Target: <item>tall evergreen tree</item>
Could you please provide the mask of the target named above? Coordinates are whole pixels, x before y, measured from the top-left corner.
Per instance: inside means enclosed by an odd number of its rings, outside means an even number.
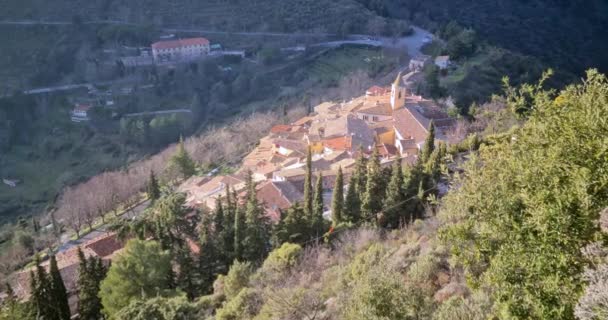
[[[32,296],[32,302],[37,318],[48,319],[59,319],[56,317],[57,313],[53,309],[51,303],[52,299],[49,280],[45,269],[40,264],[40,260],[38,254],[35,257],[36,272],[30,272],[30,281]]]
[[[178,288],[185,292],[188,299],[193,300],[199,293],[199,289],[197,285],[196,277],[195,272],[196,269],[192,258],[190,249],[187,245],[183,245],[177,250],[176,257],[176,261],[179,268],[179,273],[177,274],[176,281],[177,288]]]
[[[215,239],[218,238],[214,236],[212,222],[209,217],[205,217],[201,223],[200,242],[200,254],[198,258],[199,288],[199,293],[204,295],[211,293],[217,269],[218,261],[218,248]]]
[[[50,287],[49,288],[49,297],[52,304],[53,313],[55,314],[54,319],[69,320],[71,316],[68,300],[68,295],[62,278],[60,272],[58,268],[57,261],[55,255],[51,255],[50,261],[49,276]]]
[[[357,178],[353,175],[352,175],[348,186],[344,204],[343,218],[344,222],[357,223],[361,220],[361,201],[357,188]]]
[[[245,217],[242,208],[238,207],[235,209],[234,230],[234,259],[239,260],[237,261],[242,261],[244,257],[244,247],[245,227]]]
[[[150,200],[154,201],[160,198],[161,194],[159,183],[157,179],[153,170],[151,170],[149,179],[146,190],[147,195]]]
[[[424,166],[426,163],[429,159],[432,153],[435,149],[435,126],[432,120],[431,121],[428,130],[428,134],[425,140],[420,156],[420,160]]]
[[[322,235],[325,231],[325,221],[323,215],[324,210],[323,189],[323,177],[321,172],[319,172],[315,186],[314,196],[313,201],[313,213],[311,221],[311,237],[318,237]]]
[[[362,200],[366,189],[367,175],[367,168],[368,162],[365,156],[364,151],[361,146],[359,149],[357,158],[355,164],[355,169],[352,176],[351,182],[355,182],[355,186],[354,191],[358,192],[358,198]]]
[[[268,252],[269,236],[269,231],[268,222],[264,210],[258,201],[256,191],[256,186],[251,172],[249,172],[246,183],[247,185],[247,200],[245,210],[245,235],[243,243],[244,249],[245,260],[255,262],[262,261],[266,256]]]
[[[367,171],[367,179],[365,192],[362,201],[362,210],[365,219],[372,220],[374,219],[376,214],[382,210],[382,204],[384,196],[383,180],[384,178],[377,149],[374,150],[368,164]]]
[[[234,258],[234,241],[235,235],[234,231],[235,223],[235,213],[236,209],[234,205],[234,201],[231,194],[228,185],[226,188],[226,203],[223,207],[224,217],[222,232],[219,234],[220,242],[218,246],[218,250],[222,253],[223,264],[223,268],[222,273],[228,272],[227,271]]]
[[[402,169],[400,160],[396,160],[393,165],[391,178],[386,191],[386,196],[383,203],[383,221],[381,222],[382,226],[389,226],[393,228],[398,227],[404,214],[404,204],[405,199],[403,170]]]
[[[309,229],[308,226],[308,220],[300,203],[296,203],[289,208],[285,214],[282,214],[279,223],[275,225],[273,230],[272,241],[275,247],[280,247],[284,242],[299,243],[306,242]]]
[[[306,172],[304,184],[304,210],[306,215],[312,220],[313,212],[313,197],[312,174],[312,154],[310,146],[307,151],[306,166]]]
[[[78,248],[79,264],[79,272],[78,285],[79,291],[78,295],[79,299],[78,308],[80,319],[87,320],[98,320],[101,316],[101,300],[98,295],[100,283],[105,276],[105,269],[100,258],[91,257],[87,260],[80,248]]]
[[[178,145],[176,153],[172,157],[170,161],[170,165],[178,170],[183,179],[186,179],[195,174],[196,170],[196,165],[195,163],[185,148],[183,137],[180,137],[180,141]]]
[[[335,226],[343,222],[344,220],[343,214],[344,206],[344,197],[343,190],[344,186],[343,177],[343,172],[341,167],[340,167],[337,175],[335,180],[333,193],[332,198],[332,225]]]

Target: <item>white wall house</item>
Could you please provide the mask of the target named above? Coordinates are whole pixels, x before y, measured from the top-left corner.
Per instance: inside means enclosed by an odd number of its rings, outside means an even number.
[[[449,56],[437,56],[435,59],[435,65],[441,69],[441,70],[446,69],[450,66],[451,61]]]
[[[193,38],[174,40],[161,41],[151,44],[154,62],[157,63],[187,61],[198,59],[209,54],[210,50],[210,42],[205,38],[200,37],[198,38]]]
[[[89,112],[92,107],[91,106],[91,105],[80,104],[75,106],[71,113],[71,120],[74,122],[90,121],[89,115]]]

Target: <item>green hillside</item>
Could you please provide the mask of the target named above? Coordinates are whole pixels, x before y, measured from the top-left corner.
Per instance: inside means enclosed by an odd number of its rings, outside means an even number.
[[[13,20],[26,19],[54,21],[71,21],[75,19],[90,20],[115,20],[143,24],[152,24],[168,26],[192,26],[230,31],[250,31],[261,30],[284,31],[314,31],[337,32],[346,24],[354,32],[365,30],[367,23],[376,16],[356,1],[350,0],[326,1],[310,0],[276,1],[269,0],[255,1],[234,0],[228,1],[213,0],[201,1],[170,1],[148,0],[126,1],[111,0],[74,2],[67,0],[52,1],[30,0],[23,1],[3,0],[0,5],[3,9],[0,14],[0,18]]]
[[[505,1],[485,0],[470,1],[466,0],[356,0],[369,8],[384,15],[410,20],[412,23],[434,29],[453,21],[472,28],[487,40],[500,47],[538,57],[554,66],[581,74],[585,69],[595,67],[604,72],[608,69],[608,57],[605,53],[608,49],[608,2],[601,0],[580,0],[568,1],[538,0],[534,1],[514,0]]]

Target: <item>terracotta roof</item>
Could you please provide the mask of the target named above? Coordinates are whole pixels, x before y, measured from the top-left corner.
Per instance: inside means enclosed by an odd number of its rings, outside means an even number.
[[[292,123],[292,125],[299,126],[309,125],[314,119],[315,118],[308,116],[304,116],[306,117],[301,118],[296,121]]]
[[[83,111],[85,112],[91,109],[93,107],[90,105],[82,104],[78,104],[74,107],[73,111]]]
[[[209,41],[205,38],[200,37],[198,38],[192,38],[173,40],[162,41],[156,42],[151,45],[152,49],[168,49],[185,47],[190,46],[194,46],[209,45]]]
[[[332,138],[323,140],[323,146],[326,148],[336,151],[340,151],[351,150],[352,148],[352,137],[348,136],[344,136],[342,137]]]
[[[115,234],[108,234],[107,236],[96,239],[87,244],[84,245],[84,247],[90,249],[98,256],[103,258],[110,255],[116,251],[124,247],[124,244],[119,241],[118,240]]]
[[[384,157],[390,157],[395,156],[398,152],[397,148],[395,146],[386,144],[379,144],[381,145],[377,145],[377,147],[379,154],[380,155]]]
[[[274,125],[270,130],[271,133],[276,133],[274,134],[283,133],[287,133],[291,132],[292,128],[292,126],[288,125]]]
[[[366,90],[366,95],[369,96],[376,96],[383,95],[387,94],[391,92],[391,90],[390,88],[382,87],[375,85]]]
[[[387,103],[382,103],[378,101],[377,101],[373,103],[369,103],[365,105],[360,109],[356,112],[361,113],[375,115],[388,116],[392,115],[393,110],[392,109],[391,105]]]

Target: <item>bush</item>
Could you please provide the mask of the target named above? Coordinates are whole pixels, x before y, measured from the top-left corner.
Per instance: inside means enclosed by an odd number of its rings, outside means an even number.
[[[390,270],[386,265],[380,264],[358,279],[350,291],[349,291],[347,299],[340,309],[341,319],[351,320],[368,319],[393,319],[397,320],[404,319],[424,319],[429,317],[432,304],[429,297],[424,294],[417,286],[405,283],[394,270]]]
[[[244,263],[236,261],[231,267],[227,275],[223,277],[224,289],[224,293],[228,301],[236,297],[242,289],[248,286],[252,270],[250,263],[246,262]]]
[[[216,316],[215,320],[244,320],[251,319],[258,313],[262,303],[259,293],[254,290],[249,288],[246,288],[239,291],[239,293],[232,299],[227,302],[221,309],[217,310]]]

